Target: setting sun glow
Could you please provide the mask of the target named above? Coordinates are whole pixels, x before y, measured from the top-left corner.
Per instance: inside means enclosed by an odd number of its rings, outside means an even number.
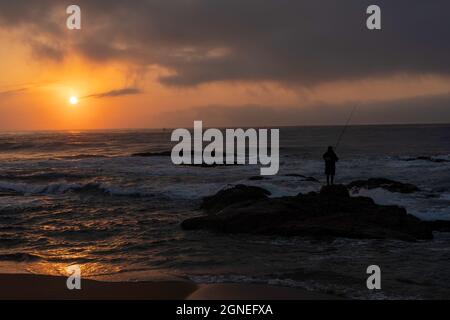
[[[72,105],[74,105],[78,104],[78,98],[75,96],[71,96],[69,99],[69,103]]]

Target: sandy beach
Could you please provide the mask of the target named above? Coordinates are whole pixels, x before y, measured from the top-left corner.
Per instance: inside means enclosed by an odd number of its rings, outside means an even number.
[[[157,281],[135,282],[107,282],[92,280],[82,280],[82,290],[68,290],[66,286],[66,277],[25,274],[0,274],[0,300],[186,300],[307,300],[325,300],[336,299],[336,297],[303,290],[263,285],[241,284],[222,284],[198,285],[188,280],[180,279]]]

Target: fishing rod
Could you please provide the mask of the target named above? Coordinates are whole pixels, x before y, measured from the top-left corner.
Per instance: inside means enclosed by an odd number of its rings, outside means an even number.
[[[340,135],[336,144],[335,149],[337,149],[338,148],[343,137],[350,123],[357,108],[357,105],[355,105],[351,112],[349,117]]]

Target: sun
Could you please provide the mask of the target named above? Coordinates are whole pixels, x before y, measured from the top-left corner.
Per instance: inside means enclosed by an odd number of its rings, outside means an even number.
[[[77,97],[75,96],[71,96],[69,99],[69,103],[72,105],[77,105],[79,101]]]

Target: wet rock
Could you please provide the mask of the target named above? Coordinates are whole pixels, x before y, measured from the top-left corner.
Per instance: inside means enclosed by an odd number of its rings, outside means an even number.
[[[450,232],[450,221],[438,220],[434,221],[429,221],[427,222],[431,228],[435,231],[442,232]]]
[[[294,177],[302,179],[302,181],[310,182],[314,182],[319,183],[321,182],[317,179],[313,177],[310,177],[299,174],[287,174],[284,176],[289,177]]]
[[[219,191],[216,195],[205,197],[202,204],[201,209],[202,209],[209,213],[216,213],[221,210],[231,205],[238,203],[244,203],[253,201],[261,199],[267,199],[271,193],[265,189],[253,186],[237,185],[235,187]]]
[[[443,163],[450,162],[450,160],[448,159],[441,158],[428,156],[418,156],[420,157],[416,157],[404,158],[400,160],[409,162],[414,161],[428,161],[436,163]]]
[[[337,186],[324,187],[319,193],[312,192],[305,195],[300,194],[294,197],[268,198],[269,193],[264,189],[240,185],[224,191],[205,199],[203,207],[210,215],[186,220],[181,225],[186,230],[195,230],[204,229],[218,232],[231,233],[241,233],[286,236],[297,236],[329,239],[338,237],[368,239],[397,239],[410,241],[432,238],[432,227],[413,216],[407,214],[404,208],[396,206],[383,206],[375,204],[372,199],[365,197],[350,197],[347,188],[341,185]]]
[[[250,181],[256,181],[269,180],[268,178],[261,176],[253,176],[248,179]]]
[[[323,197],[343,198],[349,198],[350,196],[348,189],[343,185],[333,185],[331,186],[325,186],[321,188],[320,195],[325,196]]]
[[[306,177],[304,181],[310,182],[314,182],[319,183],[321,182],[317,179],[313,177]]]
[[[163,151],[161,152],[145,152],[132,154],[132,157],[170,157],[171,155],[171,151]]]
[[[407,183],[403,183],[391,180],[384,178],[370,178],[372,179],[354,181],[347,185],[347,189],[359,189],[363,188],[371,190],[377,188],[382,188],[387,190],[391,192],[402,193],[409,194],[407,193],[412,193],[420,191],[418,187],[412,184]]]
[[[225,164],[227,163],[219,164],[210,164],[203,163],[199,164],[184,164],[180,166],[192,167],[207,168],[223,167],[238,166],[238,164]]]

